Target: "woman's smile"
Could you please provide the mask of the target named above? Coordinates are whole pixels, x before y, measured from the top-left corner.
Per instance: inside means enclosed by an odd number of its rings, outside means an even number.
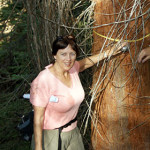
[[[71,62],[66,62],[65,64],[68,68],[71,64]]]

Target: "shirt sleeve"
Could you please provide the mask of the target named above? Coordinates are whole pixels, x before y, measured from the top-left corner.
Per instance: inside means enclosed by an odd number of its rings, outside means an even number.
[[[46,78],[41,74],[39,74],[34,80],[31,85],[30,92],[30,103],[31,101],[32,105],[42,107],[46,107],[46,106],[48,103],[48,98],[47,89]]]

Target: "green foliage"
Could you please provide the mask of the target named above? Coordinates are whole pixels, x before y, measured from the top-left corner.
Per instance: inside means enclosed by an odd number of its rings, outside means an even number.
[[[30,72],[30,64],[29,66],[30,60],[29,54],[27,51],[27,24],[26,22],[27,18],[27,14],[23,7],[23,3],[20,2],[16,4],[16,1],[7,1],[7,5],[1,9],[1,12],[2,16],[1,21],[3,24],[3,35],[1,43],[0,54],[0,58],[1,62],[0,69],[1,74],[0,78],[2,79],[1,82],[2,83],[0,86],[3,88],[7,88],[8,84],[12,86],[12,81],[15,81],[19,83],[17,84],[21,84],[18,81],[24,80]],[[5,27],[9,27],[10,29],[7,33],[5,29]],[[14,91],[14,86],[12,87]]]
[[[7,5],[2,8],[0,12],[1,16],[1,28],[3,32],[2,36],[2,40],[0,42],[1,47],[0,48],[0,86],[1,90],[0,101],[1,101],[0,108],[0,150],[19,150],[21,149],[26,150],[30,150],[30,143],[22,140],[19,133],[16,129],[17,124],[19,123],[20,119],[17,115],[17,113],[22,114],[30,110],[31,110],[31,106],[29,102],[22,99],[22,95],[28,91],[30,85],[29,84],[32,78],[33,78],[32,73],[32,65],[30,56],[27,50],[27,14],[21,1],[15,2],[17,1],[7,1]],[[9,26],[9,30],[5,30],[8,28]]]

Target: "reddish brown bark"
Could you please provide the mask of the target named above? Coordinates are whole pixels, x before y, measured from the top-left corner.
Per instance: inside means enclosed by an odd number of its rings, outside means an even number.
[[[150,117],[149,113],[150,109],[150,106],[148,105],[150,98],[146,98],[143,96],[150,96],[150,63],[149,61],[143,64],[136,64],[137,56],[141,48],[142,41],[139,41],[135,46],[135,42],[130,43],[130,55],[129,53],[118,56],[106,64],[102,74],[104,76],[109,72],[106,79],[104,81],[99,88],[100,93],[96,93],[98,94],[97,98],[94,102],[93,107],[94,113],[97,117],[99,121],[97,125],[98,130],[103,138],[101,138],[94,127],[92,122],[92,144],[94,150],[103,150],[107,149],[112,150],[146,150],[150,149]],[[95,0],[96,3],[94,13],[95,25],[99,25],[106,24],[116,21],[118,14],[125,1],[123,0],[118,1],[114,1],[108,0]],[[139,28],[141,24],[144,19],[149,16],[147,14],[142,17],[135,21],[135,20],[130,21],[125,34],[123,38],[132,39],[136,34],[135,29],[140,28],[138,33],[136,39],[143,37],[143,27]],[[94,40],[93,49],[93,53],[101,49],[105,38],[99,36],[93,33]],[[112,26],[113,25],[109,25],[97,28],[96,27],[95,31],[103,35],[108,35]],[[112,37],[115,38],[123,29],[126,24],[122,23],[117,25],[114,32]],[[150,33],[150,20],[145,20],[144,29],[146,35]],[[133,7],[133,2],[128,0],[126,9],[129,8],[126,12],[128,18]],[[93,86],[97,81],[101,67],[95,72],[93,79]],[[150,0],[147,0],[146,3],[143,3],[144,7],[142,13],[146,12],[150,6]],[[143,48],[147,47],[150,43],[150,37],[144,39]],[[136,14],[134,13],[133,17],[138,16],[139,7],[136,8]],[[121,15],[121,21],[125,20],[124,15]],[[113,14],[115,9],[116,15],[103,15],[106,14]],[[140,126],[137,125],[144,123]],[[111,29],[111,34],[113,31]],[[108,70],[112,67],[110,71]],[[104,90],[100,90],[104,88]],[[135,128],[137,126],[139,127]]]

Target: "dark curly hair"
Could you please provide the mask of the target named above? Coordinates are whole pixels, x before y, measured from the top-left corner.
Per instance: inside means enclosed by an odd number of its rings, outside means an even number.
[[[52,54],[55,55],[56,55],[59,49],[65,49],[69,44],[71,46],[74,51],[75,51],[77,56],[79,55],[79,48],[77,44],[76,43],[75,37],[72,35],[68,35],[66,36],[58,36],[54,42],[53,41],[52,50]]]

